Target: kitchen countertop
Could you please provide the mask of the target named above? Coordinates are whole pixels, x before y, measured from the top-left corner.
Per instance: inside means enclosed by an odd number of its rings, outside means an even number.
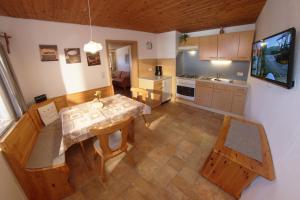
[[[163,80],[168,79],[173,77],[169,76],[152,76],[150,77],[139,77],[139,79],[143,79],[155,81]]]
[[[248,85],[246,81],[237,80],[233,80],[232,82],[214,81],[216,80],[207,80],[200,78],[194,80],[198,81],[209,82],[211,83],[222,84],[230,86],[246,87],[247,89]]]

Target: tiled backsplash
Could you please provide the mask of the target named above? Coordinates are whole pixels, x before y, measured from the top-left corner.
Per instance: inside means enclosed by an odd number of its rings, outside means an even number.
[[[187,51],[181,51],[177,54],[176,63],[176,73],[177,75],[186,74],[194,74],[201,75],[216,76],[217,73],[221,73],[222,78],[227,78],[237,80],[247,80],[250,63],[249,62],[233,61],[230,64],[226,65],[218,65],[214,64],[209,61],[203,61],[199,60],[199,51],[191,51],[185,50]],[[242,76],[238,76],[239,73],[239,75],[243,74]]]

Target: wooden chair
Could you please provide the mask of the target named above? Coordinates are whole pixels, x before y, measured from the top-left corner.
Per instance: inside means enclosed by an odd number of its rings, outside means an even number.
[[[132,98],[133,99],[140,102],[147,104],[148,96],[149,98],[149,93],[146,89],[138,88],[131,88]],[[145,123],[146,127],[149,127],[150,125],[149,121],[148,123],[144,115],[142,115],[143,119]]]
[[[147,103],[148,95],[148,91],[146,89],[136,88],[131,88],[132,98],[140,102]]]
[[[92,128],[90,131],[96,134],[98,139],[94,142],[95,155],[98,155],[97,154],[101,157],[100,170],[100,177],[101,175],[103,181],[105,181],[106,177],[105,176],[105,164],[106,160],[107,160],[116,156],[117,156],[122,153],[125,152],[132,163],[134,164],[134,162],[130,155],[127,153],[128,143],[127,143],[130,126],[134,119],[131,116],[130,118],[126,118],[126,119],[115,123],[108,127],[103,129],[99,128]]]

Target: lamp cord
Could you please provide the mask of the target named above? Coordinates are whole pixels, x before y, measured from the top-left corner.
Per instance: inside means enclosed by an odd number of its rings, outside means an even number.
[[[92,42],[92,31],[91,18],[90,8],[90,4],[89,0],[87,0],[88,2],[88,8],[89,16],[90,30],[90,36]]]

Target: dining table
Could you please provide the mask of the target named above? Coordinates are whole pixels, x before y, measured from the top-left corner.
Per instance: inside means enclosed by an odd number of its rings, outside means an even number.
[[[115,122],[119,121],[125,118],[130,117],[137,118],[144,115],[151,114],[151,107],[143,103],[122,95],[117,94],[115,95],[87,102],[69,107],[63,108],[59,113],[61,119],[62,125],[62,140],[59,153],[62,154],[69,148],[73,145],[79,143],[82,145],[82,142],[86,140],[95,136],[95,133],[88,131],[94,127],[101,128],[105,128],[111,125]],[[134,133],[132,129],[131,139],[134,140]]]

